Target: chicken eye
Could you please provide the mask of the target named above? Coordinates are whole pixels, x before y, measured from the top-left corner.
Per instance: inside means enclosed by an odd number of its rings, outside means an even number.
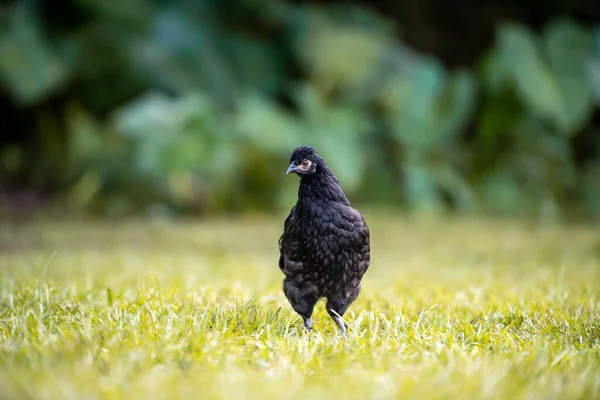
[[[303,160],[301,163],[302,167],[306,168],[312,163],[308,160]]]

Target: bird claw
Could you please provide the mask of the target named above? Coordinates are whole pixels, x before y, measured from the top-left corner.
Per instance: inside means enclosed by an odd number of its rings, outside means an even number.
[[[346,329],[344,328],[345,329],[341,330],[341,334],[343,335],[344,339],[348,339],[348,334]]]
[[[344,337],[346,340],[348,337],[348,335],[346,325],[343,320],[339,316],[335,315],[333,318],[341,333]]]
[[[312,329],[311,322],[309,318],[304,318],[304,327],[308,334],[310,334],[312,333]]]

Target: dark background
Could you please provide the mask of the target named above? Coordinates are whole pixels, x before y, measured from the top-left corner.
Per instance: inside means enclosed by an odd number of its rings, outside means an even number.
[[[0,1],[0,102],[2,133],[0,137],[0,206],[5,215],[55,211],[112,216],[135,214],[185,215],[288,211],[296,194],[297,179],[284,176],[289,154],[296,144],[312,144],[329,163],[354,204],[402,210],[421,210],[544,218],[597,218],[600,214],[600,2],[590,1],[326,1],[90,0]]]

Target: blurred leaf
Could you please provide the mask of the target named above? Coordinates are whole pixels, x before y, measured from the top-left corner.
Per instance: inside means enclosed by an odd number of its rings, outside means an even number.
[[[146,174],[159,176],[178,171],[187,171],[194,170],[209,173],[219,158],[215,151],[219,142],[230,140],[227,136],[231,134],[227,125],[215,119],[215,110],[212,103],[199,93],[193,93],[177,98],[170,99],[163,95],[152,93],[140,98],[120,110],[116,119],[116,126],[119,131],[132,139],[136,144],[134,163],[139,171]]]
[[[583,204],[585,210],[589,215],[600,216],[600,159],[589,163],[586,167],[583,174],[583,180],[582,184],[584,201]]]
[[[100,192],[102,184],[102,180],[98,173],[92,170],[85,173],[77,182],[73,187],[70,192],[67,200],[71,207],[79,208],[80,207],[85,207],[91,203],[96,195]]]
[[[525,118],[515,127],[516,139],[512,153],[513,160],[511,164],[512,169],[525,181],[529,182],[528,189],[536,189],[538,197],[556,197],[553,188],[558,187],[567,190],[576,180],[576,172],[572,160],[567,140],[564,136],[552,134],[543,124],[532,118]]]
[[[273,104],[261,97],[254,95],[246,95],[238,103],[239,112],[235,120],[236,130],[240,133],[240,137],[262,148],[266,153],[275,154],[281,154],[290,151],[296,144],[300,136],[299,122]]]
[[[552,66],[555,71],[559,73],[563,73],[573,76],[584,71],[586,62],[591,58],[593,47],[592,38],[589,32],[582,27],[568,20],[558,20],[548,25],[546,29],[544,35],[546,42],[546,48]]]
[[[504,154],[494,164],[494,172],[486,178],[483,189],[486,207],[491,210],[509,215],[518,213],[522,211],[536,214],[540,217],[553,219],[559,216],[558,210],[561,204],[565,199],[565,192],[571,189],[576,180],[576,172],[572,163],[565,136],[553,134],[540,120],[532,116],[525,116],[514,128],[515,137],[509,151]],[[495,190],[505,190],[506,194],[497,193],[502,197],[496,199],[490,194]],[[509,197],[514,197],[512,208],[509,203]],[[507,187],[501,189],[502,184]]]
[[[437,189],[434,175],[425,164],[414,163],[410,163],[405,166],[405,191],[410,208],[414,210],[433,212],[437,212],[443,210],[443,203],[439,192]]]
[[[23,156],[21,148],[15,144],[3,147],[0,153],[0,160],[3,168],[4,168],[10,173],[17,173],[23,166]]]
[[[74,0],[77,4],[88,9],[88,12],[92,12],[99,18],[105,19],[117,24],[127,24],[138,23],[148,18],[151,14],[151,2],[143,0],[111,1],[79,0]]]
[[[435,134],[437,141],[447,141],[459,135],[467,122],[474,107],[476,86],[475,81],[472,75],[465,71],[459,71],[449,79],[443,93],[442,93],[437,105],[437,120],[438,122]]]
[[[170,175],[168,182],[169,188],[174,198],[181,203],[192,203],[200,197],[200,190],[198,181],[192,174],[183,172]]]
[[[592,50],[590,59],[588,61],[587,67],[587,72],[589,76],[593,95],[597,106],[600,105],[600,25],[591,31]]]
[[[209,6],[205,3],[198,3],[202,5],[202,11],[196,14],[186,14],[183,9],[167,9],[157,14],[147,36],[139,39],[131,45],[133,66],[149,82],[158,83],[166,89],[179,93],[186,93],[190,91],[204,91],[223,104],[232,104],[236,84],[233,72],[220,48],[220,34]],[[194,15],[199,15],[203,18],[198,20],[194,19]]]
[[[236,82],[240,85],[241,90],[258,91],[271,94],[275,93],[286,81],[284,59],[275,46],[263,40],[259,40],[245,35],[234,35],[230,34],[223,37],[223,47],[231,60],[231,65],[236,77]]]
[[[532,112],[553,122],[561,129],[567,129],[567,118],[565,112],[565,105],[557,82],[549,67],[543,60],[534,37],[528,30],[521,26],[513,24],[507,24],[499,30],[497,41],[498,62],[502,64],[504,70],[508,71],[515,81],[518,92],[525,103],[531,108]]]
[[[19,102],[30,104],[40,100],[44,96],[60,87],[69,75],[66,67],[40,31],[37,20],[26,2],[19,2],[13,8],[9,16],[7,25],[0,30],[0,76],[13,95]]]
[[[295,93],[301,113],[304,120],[302,126],[306,136],[300,140],[306,144],[313,144],[323,155],[327,154],[326,158],[328,165],[334,172],[342,183],[345,190],[349,193],[357,190],[364,176],[366,164],[365,153],[363,149],[365,136],[371,127],[370,119],[361,109],[357,109],[347,105],[335,104],[327,104],[320,96],[316,90],[309,85],[305,85]]]
[[[506,90],[506,88],[511,86],[511,77],[510,66],[502,62],[498,49],[497,40],[494,48],[487,54],[483,58],[481,69],[481,71],[484,83],[487,90],[490,94],[496,94]]]
[[[559,20],[552,23],[547,27],[542,45],[538,46],[538,41],[530,31],[520,25],[508,24],[499,30],[495,49],[488,58],[484,69],[488,87],[497,93],[501,85],[514,83],[517,92],[528,109],[538,116],[552,122],[557,130],[569,136],[589,118],[592,108],[592,95],[589,75],[586,70],[591,53],[591,44],[590,35],[582,28],[566,20]]]
[[[105,150],[105,136],[100,124],[96,121],[79,106],[71,106],[66,113],[69,135],[68,143],[69,147],[69,155],[72,162],[76,164],[80,164],[89,162],[97,158]]]
[[[297,86],[293,88],[293,96],[303,117],[308,120],[319,120],[327,105],[321,94],[309,83]]]
[[[452,155],[452,150],[474,107],[475,95],[475,81],[471,74],[463,70],[449,75],[438,62],[429,58],[411,56],[412,61],[399,71],[383,94],[383,99],[390,111],[389,116],[392,132],[395,138],[402,146],[403,157],[401,167],[405,177],[405,192],[410,208],[424,208],[434,212],[444,208],[442,192],[449,194],[457,204],[464,209],[473,207],[474,201],[467,182],[454,166],[456,160]]]
[[[456,209],[463,212],[472,211],[476,208],[476,202],[475,195],[469,183],[461,173],[450,165],[446,163],[436,167],[434,173],[436,185],[449,194]]]
[[[393,108],[393,133],[400,142],[406,147],[409,154],[419,157],[431,148],[436,139],[436,125],[439,121],[435,120],[436,101],[443,88],[445,77],[445,72],[439,63],[428,59],[424,59],[410,70],[396,76],[390,85],[386,95]]]
[[[506,91],[494,93],[488,93],[485,100],[485,106],[479,117],[478,136],[479,142],[485,151],[496,151],[501,141],[512,134],[512,129],[521,119],[523,111],[521,106],[513,91]]]
[[[155,93],[150,93],[121,108],[116,115],[116,129],[131,139],[136,143],[135,153],[132,165],[137,171],[148,176],[155,175],[159,176],[163,171],[161,167],[162,152],[167,143],[180,131],[182,122],[177,109],[177,101]]]
[[[591,88],[596,105],[596,106],[600,105],[600,57],[596,57],[588,63],[588,72],[590,76],[590,80]]]
[[[481,187],[482,195],[482,199],[487,209],[493,212],[508,215],[517,215],[531,211],[531,203],[528,197],[516,180],[509,172],[500,168],[489,174]]]
[[[231,180],[240,169],[237,146],[232,143],[234,138],[240,139],[231,125],[218,117],[218,111],[213,103],[200,93],[191,93],[175,98],[170,98],[157,94],[147,94],[121,109],[115,118],[116,128],[132,141],[131,162],[134,172],[152,181],[157,190],[176,204],[194,206],[199,203],[201,197],[206,201],[220,201],[223,188],[232,191]]]
[[[346,87],[356,87],[362,83],[369,77],[381,58],[384,50],[389,40],[375,29],[366,29],[361,25],[354,23],[336,21],[322,12],[312,11],[306,15],[304,28],[297,41],[298,53],[303,65],[309,73],[319,89],[327,91],[337,86]]]
[[[366,167],[366,160],[364,152],[364,146],[359,135],[336,127],[331,126],[328,128],[323,128],[323,132],[316,142],[320,149],[322,154],[327,154],[327,161],[328,165],[336,174],[347,194],[357,191],[363,181]]]
[[[565,133],[571,134],[582,126],[589,118],[593,108],[592,86],[590,84],[590,78],[587,72],[587,63],[591,60],[592,43],[590,34],[581,27],[567,20],[559,20],[549,25],[545,32],[546,48],[552,69],[556,75],[557,82],[564,100]]]
[[[131,138],[138,139],[145,137],[151,138],[156,136],[163,137],[172,134],[180,129],[182,123],[177,111],[178,100],[156,92],[150,92],[138,98],[126,105],[116,112],[116,117],[115,121],[117,129],[125,135]]]

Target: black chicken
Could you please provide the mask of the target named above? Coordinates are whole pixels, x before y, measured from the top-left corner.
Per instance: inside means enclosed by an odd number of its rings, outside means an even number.
[[[310,319],[315,305],[320,298],[327,298],[326,309],[345,337],[347,330],[342,318],[347,309],[358,297],[361,280],[370,265],[370,235],[368,227],[359,212],[352,207],[333,172],[327,167],[323,159],[309,146],[297,146],[291,154],[289,167],[285,174],[296,173],[301,177],[297,202],[286,219],[284,225],[284,231],[279,241],[280,256],[279,266],[285,276],[283,287],[286,296],[295,311],[302,316],[306,328],[310,333],[312,329]]]

